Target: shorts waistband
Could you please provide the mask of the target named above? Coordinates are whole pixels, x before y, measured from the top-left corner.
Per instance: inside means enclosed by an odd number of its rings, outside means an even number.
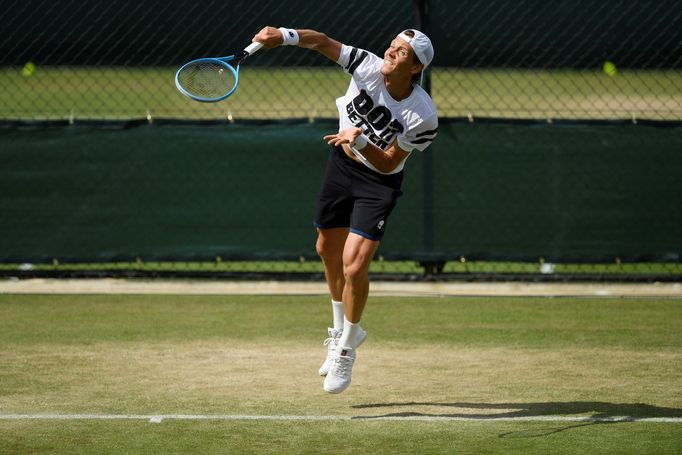
[[[373,173],[378,174],[370,169],[362,163],[350,157],[347,153],[342,146],[332,146],[331,147],[337,155],[342,161],[355,168],[364,171],[368,171]]]
[[[353,159],[347,155],[346,151],[340,146],[336,146],[330,145],[331,149],[336,155],[340,161],[346,165],[358,170],[365,174],[370,175],[387,185],[396,188],[400,188],[403,176],[403,171],[393,174],[382,174],[371,169],[362,163]]]
[[[346,154],[346,155],[354,161],[361,163],[361,162],[353,153],[350,149],[350,148],[347,144],[343,144],[338,147]]]

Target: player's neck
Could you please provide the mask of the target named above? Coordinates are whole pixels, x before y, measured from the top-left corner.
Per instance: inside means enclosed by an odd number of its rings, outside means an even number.
[[[389,76],[385,75],[384,78],[384,84],[389,94],[393,99],[397,101],[401,101],[407,98],[411,95],[413,88],[411,79],[397,78],[393,78]]]

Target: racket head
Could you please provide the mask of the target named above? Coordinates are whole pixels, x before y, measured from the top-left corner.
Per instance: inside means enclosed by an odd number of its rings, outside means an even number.
[[[216,58],[203,58],[191,61],[182,66],[176,73],[175,82],[177,89],[186,96],[196,101],[209,103],[223,100],[233,94],[237,87],[239,80],[239,65],[236,69],[228,63],[229,60],[225,58],[220,59]]]

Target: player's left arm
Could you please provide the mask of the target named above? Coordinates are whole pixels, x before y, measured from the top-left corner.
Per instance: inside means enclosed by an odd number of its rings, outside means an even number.
[[[385,149],[380,148],[368,141],[366,143],[358,143],[357,140],[362,134],[362,129],[357,127],[351,127],[334,134],[323,136],[328,143],[337,146],[343,144],[351,144],[378,170],[383,173],[389,173],[396,169],[401,162],[410,154],[404,150],[394,141]]]

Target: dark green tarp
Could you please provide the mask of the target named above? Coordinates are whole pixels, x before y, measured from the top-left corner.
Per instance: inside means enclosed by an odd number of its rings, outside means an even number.
[[[315,232],[312,223],[316,198],[328,150],[321,136],[338,128],[333,121],[319,123],[110,125],[39,127],[7,127],[0,129],[0,261],[82,260],[101,261],[133,258],[175,260],[226,258],[294,258],[314,255]],[[406,164],[404,194],[388,224],[381,252],[387,258],[421,258],[425,257],[538,260],[590,262],[637,259],[678,261],[682,246],[682,127],[618,123],[562,124],[483,122],[470,123],[453,121],[441,124],[438,138],[426,156],[416,151]]]

